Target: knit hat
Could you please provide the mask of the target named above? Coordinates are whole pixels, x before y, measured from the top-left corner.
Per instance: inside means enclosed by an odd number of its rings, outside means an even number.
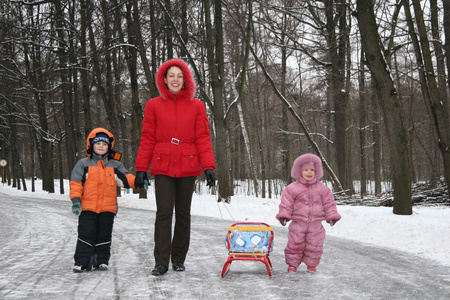
[[[100,142],[105,142],[109,147],[110,143],[110,139],[109,136],[105,133],[101,132],[100,131],[92,141],[92,146],[96,143],[102,141]]]

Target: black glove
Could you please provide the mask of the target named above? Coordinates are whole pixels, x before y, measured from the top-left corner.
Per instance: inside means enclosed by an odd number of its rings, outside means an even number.
[[[148,180],[146,172],[142,171],[138,171],[136,174],[135,181],[135,188],[145,188],[145,184],[146,185],[148,186],[149,180]]]
[[[206,171],[205,169],[205,175],[207,182],[207,186],[211,188],[213,186],[215,186],[216,176],[215,172],[211,169],[207,169]]]

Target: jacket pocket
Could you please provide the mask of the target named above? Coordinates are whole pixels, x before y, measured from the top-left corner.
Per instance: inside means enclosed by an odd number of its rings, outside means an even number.
[[[151,164],[150,169],[153,171],[168,171],[170,158],[170,149],[160,149],[158,150],[153,152]]]
[[[114,168],[108,167],[106,169],[106,181],[107,185],[116,187],[115,186],[117,185],[115,175]]]
[[[182,171],[185,172],[192,172],[199,171],[200,167],[199,158],[198,152],[195,150],[182,150]]]

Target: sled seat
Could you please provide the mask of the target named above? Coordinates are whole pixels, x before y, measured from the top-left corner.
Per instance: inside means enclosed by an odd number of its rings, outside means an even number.
[[[272,229],[267,223],[249,222],[242,222],[240,223],[236,223],[229,227],[227,235],[225,239],[225,243],[228,250],[228,257],[223,267],[221,275],[223,277],[228,273],[231,263],[235,260],[260,261],[265,264],[269,276],[272,276],[272,265],[269,256],[270,253],[273,249],[273,242],[274,234]]]

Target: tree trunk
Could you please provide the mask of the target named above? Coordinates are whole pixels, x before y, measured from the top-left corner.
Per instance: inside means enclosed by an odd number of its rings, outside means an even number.
[[[438,9],[437,0],[430,0],[431,15],[432,35],[432,41],[435,55],[436,59],[437,69],[436,67],[438,77],[437,80],[439,90],[440,98],[443,104],[445,116],[446,120],[450,120],[450,111],[448,97],[446,80],[447,78],[445,68],[445,56],[443,52],[443,47],[441,41],[439,24],[440,24]],[[446,39],[446,43],[450,43],[450,39]],[[443,2],[449,2],[448,0]]]
[[[90,78],[88,70],[87,40],[86,37],[89,19],[91,18],[87,15],[91,13],[91,9],[87,8],[90,2],[89,0],[81,0],[80,3],[80,60],[81,67],[80,70],[81,83],[82,87],[81,88],[83,103],[84,129],[84,137],[87,137],[92,129],[93,129],[91,116],[90,97]]]
[[[143,115],[142,108],[139,101],[139,91],[137,75],[137,53],[136,48],[130,46],[128,50],[129,54],[127,58],[127,64],[129,72],[130,79],[131,93],[131,99],[133,110],[133,116],[132,120],[133,132],[141,132],[142,128],[142,121]],[[132,19],[132,5],[127,3],[127,11],[126,16],[127,20],[128,42],[131,45],[135,45],[136,41],[135,32],[134,26],[136,26],[135,20]],[[144,189],[139,189],[139,198],[147,198],[147,191]],[[136,138],[141,136],[138,134],[133,134],[133,145],[139,145],[139,141]],[[135,158],[137,155],[137,151],[138,147],[132,147],[134,156]]]
[[[394,84],[386,62],[383,56],[375,17],[373,3],[371,0],[357,0],[358,16],[358,25],[360,30],[362,47],[366,55],[366,61],[375,82],[379,102],[382,108],[386,127],[389,146],[392,172],[391,176],[393,184],[394,214],[405,215],[412,215],[412,209],[411,182],[406,136],[404,127],[401,119],[400,106]]]
[[[103,102],[109,124],[109,128],[106,128],[111,132],[116,132],[116,116],[114,112],[114,108],[112,105],[113,102],[111,98],[107,98],[109,94],[103,85],[103,81],[104,75],[101,67],[99,63],[105,61],[101,59],[100,54],[97,47],[96,39],[93,28],[92,17],[92,11],[89,10],[87,13],[88,17],[88,26],[89,38],[91,54],[91,60],[93,71],[94,79],[94,83],[96,87],[101,99]],[[105,1],[101,1],[102,10],[104,17],[107,17],[107,10]],[[110,87],[110,75],[106,74],[107,79],[106,85]],[[110,33],[105,32],[104,42],[109,43],[108,38],[107,40],[106,35]],[[105,30],[108,30],[109,22],[105,21]],[[105,59],[107,59],[108,54],[106,53]],[[107,68],[111,68],[108,65]],[[105,43],[105,47],[107,46]]]
[[[76,138],[74,126],[72,102],[73,102],[72,96],[69,92],[68,67],[68,54],[66,50],[67,46],[66,45],[64,32],[66,29],[64,25],[65,17],[59,0],[54,0],[53,3],[55,7],[55,22],[58,39],[58,48],[57,52],[59,60],[59,66],[61,82],[62,96],[64,111],[64,128],[66,137],[65,141],[66,149],[67,162],[69,170],[71,171],[75,165],[76,161]]]
[[[35,162],[35,146],[34,144],[35,136],[34,132],[33,132],[30,127],[29,131],[30,141],[30,153],[32,153],[31,166],[32,173],[31,180],[31,184],[32,192],[35,192],[35,171],[36,167]]]
[[[282,136],[282,141],[283,171],[283,178],[286,184],[290,183],[291,177],[291,167],[292,143],[290,137],[287,133]],[[281,80],[280,93],[286,98],[286,91],[287,61],[288,57],[287,50],[287,39],[285,31],[285,28],[282,29],[280,41],[281,49],[281,71],[280,76]],[[286,131],[286,132],[290,132],[289,112],[287,107],[283,105],[282,112],[282,129]],[[283,22],[286,23],[284,15]],[[283,28],[287,24],[282,24]]]
[[[62,146],[61,148],[62,139],[58,144],[58,156],[59,174],[60,193],[60,194],[64,194],[64,184],[63,167],[63,163]],[[60,136],[62,136],[62,134],[60,131]],[[72,169],[69,170],[72,171]]]
[[[367,172],[366,167],[366,150],[365,152],[367,123],[366,112],[366,104],[365,81],[364,58],[364,53],[361,49],[361,56],[359,68],[359,124],[360,156],[360,187],[361,185],[360,192],[361,196],[367,195],[367,190],[366,186],[367,182],[366,176]]]
[[[81,130],[84,124],[80,122],[80,118],[82,95],[80,97],[80,89],[79,76],[80,78],[79,68],[74,66],[79,66],[78,56],[80,52],[79,45],[79,38],[80,32],[72,30],[67,30],[69,49],[69,65],[71,66],[69,69],[69,79],[70,85],[68,89],[73,98],[73,108],[72,112],[73,118],[73,127],[75,141],[73,143],[74,148],[72,153],[75,164],[78,158],[78,152],[84,149],[85,142],[84,135],[82,135]],[[70,24],[76,24],[75,19],[78,15],[79,11],[73,7],[79,5],[75,2],[71,2],[68,9]],[[69,168],[66,174],[70,174],[71,170]]]
[[[413,4],[416,22],[420,39],[421,52],[423,56],[424,68],[424,74],[426,81],[426,87],[430,96],[429,98],[431,111],[430,116],[437,135],[439,146],[442,154],[444,166],[444,174],[446,181],[448,191],[450,191],[450,135],[448,115],[441,99],[441,95],[437,83],[432,60],[432,56],[428,39],[420,2],[417,0],[413,0]],[[404,7],[408,5],[408,1],[405,1]]]
[[[173,32],[172,26],[169,25],[172,23],[172,20],[168,20],[167,18],[171,18],[172,14],[171,7],[171,0],[164,0],[165,6],[166,11],[167,10],[168,14],[165,14],[165,19],[166,26],[164,27],[165,37],[165,43],[167,54],[167,58],[165,59],[171,59],[174,57],[173,54],[173,37],[172,30]]]
[[[106,110],[110,126],[109,131],[118,134],[116,122],[117,115],[116,108],[114,104],[113,87],[113,72],[112,67],[110,45],[111,47],[112,34],[110,26],[114,22],[110,20],[111,16],[111,4],[106,1],[100,1],[101,9],[104,21],[104,27],[103,46],[102,53],[104,57],[104,64],[103,68],[107,74],[99,75],[101,74],[99,69],[97,69],[97,76],[102,76],[97,78],[101,85],[102,79],[100,78],[105,78],[105,89],[102,84],[102,90],[104,94],[102,98],[105,110]],[[96,67],[99,68],[100,64]]]
[[[381,133],[380,125],[381,127],[380,121],[378,103],[377,97],[377,93],[375,89],[375,82],[372,76],[371,83],[371,103],[372,109],[371,113],[372,117],[372,139],[373,149],[372,153],[373,157],[373,176],[374,184],[375,192],[374,190],[375,195],[380,196],[382,192],[381,185],[381,147],[381,142],[380,131]]]
[[[23,44],[24,50],[24,60],[27,76],[35,89],[33,94],[35,103],[39,118],[40,131],[38,132],[40,139],[37,147],[38,151],[38,156],[42,179],[42,189],[50,193],[54,193],[54,181],[53,156],[51,144],[53,139],[49,132],[45,102],[42,96],[43,95],[37,91],[46,90],[43,86],[43,80],[41,80],[43,70],[41,66],[41,50],[39,33],[33,30],[33,35],[30,37],[24,37],[24,40],[32,39],[34,46],[30,50],[28,44]],[[33,22],[32,18],[30,15],[29,22]],[[33,13],[30,9],[29,14]]]
[[[188,27],[188,21],[187,6],[188,0],[181,0],[181,37],[184,44],[188,43],[189,36]],[[182,47],[180,52],[180,56],[183,58],[187,58],[188,52],[187,54],[187,50],[183,47]]]
[[[152,12],[150,16],[150,35],[151,41],[150,39],[151,57],[151,69],[154,75],[155,72],[156,74],[157,66],[157,56],[156,52],[157,48],[156,43],[156,22],[154,14],[155,9],[154,0],[149,0],[149,4],[150,12]],[[151,90],[152,94],[151,95],[152,97],[156,97],[159,93],[155,82],[154,87],[154,91]]]
[[[150,67],[149,61],[147,57],[146,50],[147,50],[144,44],[144,40],[142,36],[141,27],[139,20],[139,13],[138,2],[137,0],[133,0],[133,10],[132,14],[133,18],[133,26],[134,34],[136,38],[136,45],[137,43],[139,53],[146,79],[149,90],[152,97],[157,97],[158,92],[154,78],[151,70],[156,71]],[[153,11],[150,12],[153,13]]]
[[[446,59],[447,66],[446,64],[447,74],[446,78],[447,80],[447,88],[450,88],[450,1],[444,0],[442,0],[443,4],[443,23],[445,39],[446,43],[443,45]],[[447,119],[450,119],[450,103],[447,99],[444,103],[446,103],[445,110],[446,108],[447,114]]]
[[[248,156],[249,164],[249,168],[252,179],[253,179],[255,196],[258,197],[258,185],[256,168],[253,160],[253,156],[250,145],[250,139],[247,130],[241,104],[239,103],[237,106],[239,115],[239,119],[242,132],[244,139],[245,146]]]
[[[332,94],[335,114],[334,119],[337,166],[337,172],[339,180],[345,190],[351,190],[350,184],[347,180],[347,170],[348,172],[347,160],[347,98],[345,90],[345,57],[346,53],[345,48],[347,36],[346,29],[346,9],[344,0],[340,1],[336,1],[338,3],[333,3],[334,1],[325,1],[325,12],[327,20],[326,25],[328,37],[329,54],[329,58],[331,62],[331,76]],[[337,34],[336,19],[338,16],[339,35]],[[335,4],[338,15],[335,14],[334,8]]]
[[[222,12],[222,5],[221,0],[214,0],[214,20],[215,28],[212,27],[211,10],[211,4],[210,0],[205,0],[205,20],[207,40],[207,59],[210,72],[211,86],[213,94],[214,103],[213,107],[214,123],[216,131],[216,168],[218,177],[219,195],[219,199],[229,203],[234,194],[232,174],[230,170],[231,162],[229,152],[229,145],[227,125],[227,119],[225,118],[224,101],[224,70]]]

